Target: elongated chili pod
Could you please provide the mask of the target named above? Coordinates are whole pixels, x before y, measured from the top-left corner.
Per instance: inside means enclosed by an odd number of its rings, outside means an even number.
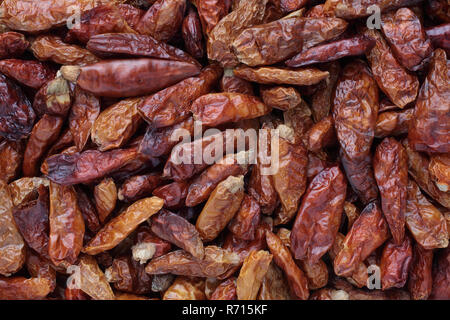
[[[0,208],[0,235],[1,233],[0,242],[0,275],[9,276],[21,269],[25,261],[25,243],[14,220],[13,211],[13,203],[8,186],[5,182],[0,181],[0,197],[1,201]]]
[[[182,28],[182,35],[185,45],[187,51],[195,58],[200,59],[204,56],[205,52],[205,48],[204,44],[203,39],[202,29],[199,17],[196,11],[191,8],[186,16],[183,21]]]
[[[230,176],[237,176],[246,174],[249,161],[249,153],[242,151],[240,153],[227,155],[221,160],[211,166],[201,173],[198,177],[194,179],[189,187],[186,200],[186,204],[189,208],[195,206],[208,199],[208,197],[218,184]]]
[[[273,67],[266,67],[252,68],[245,66],[240,66],[234,69],[234,73],[236,76],[245,80],[262,84],[285,84],[305,86],[316,84],[325,79],[329,76],[329,72],[313,68],[307,69],[292,69]]]
[[[423,300],[428,299],[429,295],[431,294],[433,281],[432,274],[433,250],[426,250],[419,244],[415,242],[413,250],[413,257],[409,273],[408,286],[409,291],[412,299],[417,300]]]
[[[188,252],[198,259],[203,259],[204,255],[204,246],[199,234],[194,225],[190,223],[182,217],[166,210],[161,210],[161,212],[151,218],[151,228],[154,233],[161,238],[172,243]]]
[[[22,55],[29,46],[29,42],[28,42],[23,34],[15,32],[5,32],[0,35],[0,58],[3,59],[7,58],[11,58]]]
[[[449,241],[447,226],[447,224],[444,217],[440,211],[424,197],[416,183],[410,180],[407,187],[407,206],[405,214],[406,220],[406,225],[417,243],[427,250],[439,248],[447,248]]]
[[[237,146],[237,152],[242,151],[241,148],[246,146],[246,138],[243,130],[233,130],[230,132],[225,131],[203,137],[190,143],[183,143],[178,145],[172,150],[171,154],[164,167],[163,174],[163,178],[170,178],[176,181],[182,181],[190,178],[199,173],[218,160],[222,159],[223,155],[230,152],[226,146]]]
[[[377,203],[372,201],[363,211],[352,227],[350,231],[346,236],[342,248],[334,261],[334,270],[337,275],[342,276],[351,276],[355,271],[359,264],[367,258],[371,253],[385,242],[389,236],[389,231],[388,226]]]
[[[181,275],[197,277],[214,278],[219,277],[235,267],[239,265],[240,259],[237,253],[213,245],[204,247],[204,258],[200,260],[183,250],[178,250],[172,251],[164,255],[150,261],[145,268],[146,273],[157,275],[171,273],[177,275]]]
[[[191,108],[195,120],[200,121],[205,125],[214,127],[227,122],[236,122],[242,120],[254,119],[265,115],[271,111],[271,107],[267,106],[256,97],[237,93],[211,93],[203,96],[194,101]]]
[[[276,225],[288,223],[295,216],[300,200],[306,189],[307,177],[307,168],[308,162],[307,151],[302,142],[295,138],[295,134],[293,129],[285,125],[280,125],[276,128],[279,132],[279,137],[278,170],[272,176],[273,185],[277,193],[281,203],[281,207],[276,213],[274,224]]]
[[[128,178],[130,179],[125,180],[121,187],[118,190],[117,194],[117,198],[122,201],[129,202],[135,201],[145,196],[150,195],[153,190],[161,184],[161,179],[159,174],[147,174],[143,175],[139,175]]]
[[[450,128],[450,105],[447,100],[450,95],[449,77],[449,65],[445,51],[441,49],[436,49],[433,55],[430,70],[420,91],[414,111],[412,122],[408,134],[408,138],[413,148],[417,151],[423,151],[443,153],[450,152],[450,145],[448,135]]]
[[[194,64],[198,64],[198,62],[185,52],[177,48],[163,42],[160,42],[154,38],[148,35],[129,33],[107,33],[93,36],[89,40],[86,47],[91,51],[102,56],[107,56],[114,55],[136,57],[144,57],[153,58],[176,61],[182,61]]]
[[[39,60],[44,61],[50,60],[56,63],[64,65],[86,65],[98,62],[101,60],[89,51],[76,45],[70,45],[63,42],[62,39],[56,36],[45,35],[39,37],[32,42],[31,49],[33,53]]]
[[[20,83],[35,89],[39,89],[47,82],[51,80],[55,77],[55,72],[46,65],[41,62],[37,61],[33,61],[16,59],[6,59],[0,61],[0,72],[14,79]]]
[[[25,150],[23,164],[23,174],[26,176],[36,176],[39,170],[40,162],[42,157],[51,145],[55,142],[59,135],[63,124],[63,119],[54,116],[44,115],[35,125],[32,131]]]
[[[285,111],[299,106],[302,101],[300,93],[293,87],[275,86],[276,87],[261,88],[260,92],[262,100],[267,106]]]
[[[434,47],[437,48],[441,48],[445,50],[448,56],[449,54],[450,56],[450,40],[449,42],[450,34],[450,23],[446,23],[438,26],[427,28],[425,32],[426,32],[427,37],[431,40]]]
[[[0,7],[2,14],[2,18],[7,26],[14,30],[29,32],[36,32],[48,30],[54,27],[63,25],[75,13],[75,9],[69,10],[67,9],[76,7],[81,12],[94,8],[96,6],[117,1],[114,0],[41,0],[37,6],[35,2],[26,0],[4,0]]]
[[[231,176],[217,185],[217,186],[212,193],[199,216],[196,223],[196,227],[203,241],[210,241],[216,238],[219,234],[233,218],[240,206],[244,195],[244,183],[242,175],[238,177]]]
[[[170,126],[180,122],[188,118],[190,114],[190,108],[193,102],[199,97],[208,93],[218,81],[222,73],[222,68],[217,65],[210,65],[202,70],[201,73],[197,76],[186,79],[172,86],[158,92],[146,98],[138,108],[141,115],[152,127],[157,128]]]
[[[69,31],[64,39],[68,42],[74,42],[77,40],[82,43],[87,43],[92,36],[105,33],[131,33],[135,32],[128,24],[124,16],[122,16],[120,9],[111,0],[106,3],[100,3],[93,8],[82,13],[78,21],[69,25]]]
[[[290,238],[292,251],[297,259],[305,260],[311,263],[317,263],[323,254],[325,254],[332,246],[340,225],[346,193],[346,180],[344,175],[338,167],[333,167],[325,169],[315,177],[308,188],[302,202],[293,226]]]
[[[383,213],[388,223],[395,244],[400,245],[403,241],[405,233],[405,218],[408,178],[408,173],[407,154],[401,143],[392,138],[385,138],[377,147],[374,158],[374,171],[381,197],[381,201]]]
[[[418,4],[423,0],[342,0],[327,0],[324,6],[324,10],[328,11],[332,11],[338,17],[349,19],[353,19],[365,17],[369,16],[374,12],[367,9],[372,5],[376,5],[379,9],[382,12],[397,8],[404,6],[408,6]]]
[[[117,245],[133,231],[137,228],[137,226],[158,212],[163,206],[163,200],[157,197],[150,197],[138,201],[129,206],[126,210],[108,222],[91,240],[83,249],[83,252],[91,255],[95,255],[99,253],[113,248]]]
[[[105,152],[101,152],[97,150],[90,150],[80,153],[76,152],[71,154],[67,153],[57,154],[46,159],[41,168],[42,172],[49,177],[49,179],[59,184],[68,185],[91,182],[117,170],[123,167],[137,157],[137,152],[134,147],[129,149],[118,149]]]
[[[159,128],[154,128],[149,126],[145,135],[141,142],[139,149],[139,152],[152,157],[158,157],[163,156],[169,154],[172,149],[186,136],[192,136],[194,129],[194,121],[192,117],[189,118],[179,123],[169,127]],[[184,134],[179,137],[177,136],[177,132],[183,132]]]
[[[83,238],[85,230],[85,226],[83,218],[77,202],[77,197],[73,186],[63,186],[50,181],[50,207],[49,220],[50,224],[49,239],[49,255],[52,261],[56,265],[61,265],[66,266],[75,262],[83,246]]]
[[[52,285],[50,280],[45,278],[35,277],[29,279],[22,277],[0,277],[0,299],[5,300],[40,300],[45,298],[52,290]]]
[[[98,148],[101,152],[120,147],[126,143],[136,131],[140,125],[142,121],[137,108],[144,99],[141,97],[123,100],[109,107],[101,112],[92,124],[91,133],[91,140],[98,145]]]
[[[94,124],[100,112],[100,102],[98,98],[91,94],[77,87],[74,94],[75,95],[74,102],[70,110],[69,119],[69,128],[71,133],[74,138],[74,142],[79,151],[83,150],[89,139]]]
[[[409,125],[412,121],[414,110],[413,108],[400,111],[388,111],[379,113],[375,129],[375,137],[379,138],[383,138],[391,135],[395,136],[404,134],[408,132]]]
[[[229,5],[227,5],[228,0],[208,0],[202,1],[194,0],[201,22],[203,29],[204,34],[209,34],[221,19],[228,14]]]
[[[238,36],[240,32],[251,26],[256,25],[262,22],[264,17],[266,6],[268,0],[249,0],[244,3],[244,1],[240,2],[236,9],[221,19],[214,27],[209,34],[207,45],[207,50],[208,58],[220,62],[223,67],[233,67],[238,64],[238,60],[233,52],[232,45],[234,39]]]
[[[366,53],[367,59],[370,63],[374,79],[375,79],[380,88],[394,104],[401,108],[416,100],[419,89],[419,82],[417,76],[407,71],[395,58],[391,49],[379,31],[371,29],[364,30],[365,35],[374,39],[376,43],[374,47]],[[397,85],[400,81],[404,84],[401,86]]]
[[[26,137],[30,134],[36,117],[35,113],[28,99],[25,95],[20,87],[2,74],[0,74],[0,95],[2,98],[0,101],[0,136],[1,136],[9,140],[16,141]]]
[[[395,56],[402,65],[409,70],[414,71],[422,68],[425,62],[431,55],[433,50],[431,42],[426,36],[425,31],[419,17],[410,8],[402,8],[394,12],[385,13],[382,17],[382,30]]]

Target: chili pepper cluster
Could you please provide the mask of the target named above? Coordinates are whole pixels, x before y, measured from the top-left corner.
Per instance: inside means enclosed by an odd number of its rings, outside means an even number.
[[[0,299],[137,300],[273,300],[450,299],[450,62],[450,9],[447,0],[2,0],[0,6]],[[210,149],[211,162],[198,154]],[[255,132],[253,139],[245,133]]]

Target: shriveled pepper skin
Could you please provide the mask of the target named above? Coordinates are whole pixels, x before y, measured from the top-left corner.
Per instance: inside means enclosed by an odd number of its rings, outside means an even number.
[[[150,94],[162,89],[186,78],[197,75],[200,71],[198,67],[190,63],[146,58],[139,59],[117,60],[106,61],[83,67],[77,80],[77,85],[85,90],[100,96],[115,97],[129,97]]]

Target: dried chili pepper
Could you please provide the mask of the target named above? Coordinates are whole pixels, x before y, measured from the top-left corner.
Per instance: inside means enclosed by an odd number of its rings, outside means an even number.
[[[14,30],[29,32],[35,32],[44,31],[65,24],[70,17],[76,12],[74,7],[79,8],[80,12],[91,9],[97,5],[101,5],[117,1],[113,0],[54,0],[46,0],[40,1],[39,6],[27,0],[6,0],[1,3],[2,14],[4,21],[8,27]],[[67,9],[72,7],[72,10]]]
[[[170,40],[175,34],[181,25],[186,7],[186,0],[157,0],[150,8],[140,20],[136,28],[139,33],[153,36],[155,39],[166,42]]]
[[[0,180],[0,197],[1,201],[0,210],[0,235],[1,233],[0,242],[0,275],[9,276],[21,269],[25,261],[25,243],[14,221],[13,212],[13,204],[7,184]]]
[[[311,263],[317,263],[321,256],[327,252],[333,243],[339,228],[346,194],[346,181],[344,175],[337,166],[323,170],[314,178],[309,186],[303,199],[294,224],[291,234],[291,247],[296,259],[305,259]]]
[[[199,64],[196,60],[183,51],[166,43],[160,42],[152,37],[147,35],[142,35],[131,33],[107,33],[98,35],[92,36],[86,46],[91,51],[101,56],[115,56],[146,57],[177,61],[182,61],[194,64]]]
[[[16,141],[26,137],[30,134],[36,117],[34,112],[28,99],[25,95],[20,87],[7,78],[2,74],[0,74],[0,95],[4,97],[0,103],[0,136],[1,136],[9,140]]]
[[[201,59],[205,54],[205,50],[202,33],[201,25],[199,17],[197,13],[194,9],[190,8],[188,13],[183,21],[182,28],[182,34],[186,48],[187,52],[189,52],[193,57],[197,59]]]
[[[5,32],[0,35],[0,59],[11,58],[16,57],[22,55],[29,46],[29,42],[28,42],[23,34],[15,32]]]
[[[182,121],[189,117],[191,104],[198,98],[203,95],[208,93],[218,80],[222,73],[222,69],[216,65],[212,65],[203,69],[198,76],[189,78],[184,80],[153,95],[146,98],[138,108],[141,115],[144,119],[154,127],[164,127],[173,125]]]
[[[295,17],[291,18],[284,18],[276,21],[246,29],[240,33],[233,43],[233,48],[237,58],[240,62],[250,66],[270,65],[287,59],[291,57],[296,53],[314,46],[322,42],[333,39],[343,33],[348,25],[346,21],[338,18],[302,18]]]
[[[63,42],[61,38],[54,36],[44,35],[46,36],[41,36],[32,42],[31,47],[32,52],[39,60],[44,61],[50,60],[63,65],[67,64],[72,65],[78,65],[82,66],[99,62],[100,59],[89,51],[76,45],[70,45]]]
[[[108,222],[89,242],[83,249],[83,252],[93,255],[114,248],[119,242],[125,238],[141,223],[149,218],[160,210],[163,205],[163,200],[156,197],[150,197],[138,201],[129,206],[125,211]]]
[[[85,224],[77,200],[77,196],[73,187],[63,186],[50,181],[50,206],[49,219],[50,227],[49,236],[48,253],[52,261],[56,265],[74,264],[83,246],[83,238],[85,230]]]
[[[408,133],[408,137],[413,148],[417,151],[439,152],[443,153],[450,152],[450,145],[448,142],[448,135],[450,122],[448,118],[448,111],[450,107],[448,103],[445,103],[449,93],[449,76],[448,71],[449,69],[445,52],[440,49],[436,49],[433,55],[430,70],[424,83],[421,88],[414,112],[413,119]]]

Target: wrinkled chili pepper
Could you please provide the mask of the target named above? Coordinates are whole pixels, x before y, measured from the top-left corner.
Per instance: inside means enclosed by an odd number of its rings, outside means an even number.
[[[450,172],[448,55],[450,51],[448,1],[444,0],[45,0],[0,0],[0,299],[91,300],[401,300],[449,299]]]
[[[84,67],[66,66],[62,68],[62,74],[66,79],[75,83],[83,89],[97,95],[112,97],[129,97],[153,93],[179,81],[198,74],[200,70],[194,65],[189,63],[177,61],[170,61],[146,58],[139,59],[115,60],[104,61]],[[135,74],[139,74],[138,78],[134,77]]]

